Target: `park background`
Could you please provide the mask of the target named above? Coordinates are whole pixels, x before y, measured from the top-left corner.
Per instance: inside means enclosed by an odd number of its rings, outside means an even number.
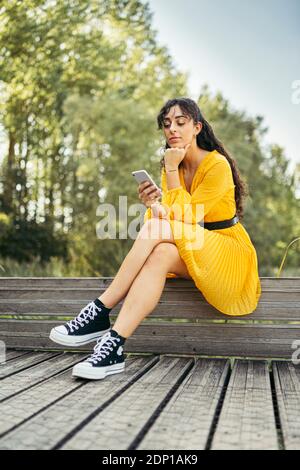
[[[164,140],[155,122],[158,111],[167,99],[186,95],[194,99],[237,164],[249,191],[243,223],[257,249],[260,276],[276,276],[287,246],[300,236],[300,199],[299,186],[300,158],[298,140],[300,105],[295,89],[299,79],[300,8],[298,0],[278,0],[252,1],[246,12],[240,1],[199,1],[75,0],[2,0],[0,7],[0,276],[114,276],[133,243],[132,239],[99,239],[95,230],[101,218],[97,214],[98,204],[109,203],[118,208],[120,194],[128,197],[127,205],[139,203],[136,185],[130,171],[144,168],[159,182],[161,150]],[[300,239],[290,249],[281,275],[300,276]],[[229,48],[228,38],[241,49]],[[191,52],[196,69],[188,62]]]

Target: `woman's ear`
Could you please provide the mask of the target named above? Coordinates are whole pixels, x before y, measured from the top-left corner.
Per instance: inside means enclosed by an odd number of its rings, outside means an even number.
[[[195,135],[197,136],[201,132],[203,127],[203,123],[199,121],[196,126],[197,127],[195,131]]]

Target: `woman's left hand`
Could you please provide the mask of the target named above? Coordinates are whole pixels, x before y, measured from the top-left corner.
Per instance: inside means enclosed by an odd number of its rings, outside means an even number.
[[[191,145],[192,144],[188,144],[183,148],[175,147],[169,148],[165,151],[164,156],[164,161],[166,169],[177,168],[182,160],[183,160],[185,156]]]

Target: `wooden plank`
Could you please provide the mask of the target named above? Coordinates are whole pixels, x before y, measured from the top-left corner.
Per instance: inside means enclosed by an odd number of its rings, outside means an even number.
[[[173,392],[183,380],[193,365],[193,360],[181,358],[162,357],[160,361],[121,395],[106,407],[85,425],[80,428],[73,437],[61,446],[62,449],[107,449],[111,450],[118,449],[122,450],[130,448],[136,437],[144,428],[159,410],[162,404]]]
[[[7,350],[5,354],[5,359],[7,364],[8,361],[11,361],[19,357],[24,356],[30,354],[30,352],[25,350],[24,351],[18,350]],[[1,322],[0,324],[1,326]]]
[[[153,367],[159,361],[157,357],[138,357],[128,359],[124,372],[106,377],[105,380],[93,381],[72,378],[69,371],[69,376],[62,374],[21,395],[28,404],[32,404],[32,398],[38,400],[34,407],[29,408],[29,413],[40,411],[29,420],[20,425],[14,430],[0,439],[0,449],[23,449],[27,450],[32,449],[40,450],[55,448],[68,434],[72,432],[91,416],[106,407],[115,400]],[[57,396],[56,385],[59,381],[59,394],[61,398],[57,401],[43,410],[43,401],[40,397],[44,395],[48,398],[52,392]],[[20,412],[20,418],[24,420],[24,416],[28,416],[27,410],[21,411],[14,398],[17,408]],[[124,411],[119,418],[127,427]],[[67,389],[63,397],[63,387]],[[8,407],[8,415],[12,415]],[[43,393],[37,392],[42,389]]]
[[[276,425],[274,413],[270,380],[267,361],[253,361],[239,360],[235,362],[215,432],[212,441],[211,450],[274,450],[278,449]]]
[[[43,287],[58,287],[62,286],[67,287],[78,287],[89,288],[89,287],[97,289],[98,288],[106,288],[112,281],[115,277],[78,277],[80,278],[72,277],[32,277],[0,277],[0,284],[2,288],[11,287],[15,288],[22,287],[36,287],[37,285]]]
[[[300,365],[291,362],[273,361],[272,364],[273,368],[275,391],[276,389],[276,398],[278,406],[278,410],[284,444],[284,448],[287,450],[300,450]]]
[[[166,353],[217,356],[227,356],[273,358],[290,358],[293,351],[291,347],[294,340],[299,337],[300,325],[271,325],[257,324],[223,324],[159,322],[153,322],[144,320],[126,341],[126,351],[141,353]],[[5,324],[5,329],[1,333],[0,340],[5,340],[7,347],[32,348],[49,348],[53,350],[69,349],[52,342],[49,338],[50,329],[59,323],[52,321],[27,321],[7,320]],[[81,351],[90,350],[92,346],[88,345],[77,349]]]
[[[280,278],[274,277],[260,277],[262,286],[265,289],[274,289],[278,288],[282,289],[295,288],[299,289],[299,282],[300,278],[299,276],[291,277],[281,277]]]
[[[101,426],[102,418],[106,420],[121,407],[118,401],[116,408],[111,407],[115,400],[119,400],[129,387],[133,385],[159,360],[157,356],[153,358],[133,356],[126,360],[126,368],[123,373],[108,377],[103,381],[84,381],[72,378],[70,367],[66,369],[65,364],[58,368],[58,373],[42,380],[34,386],[34,382],[28,383],[23,375],[23,388],[5,400],[1,405],[0,438],[0,449],[46,449],[70,444],[70,438],[75,430],[75,439],[81,427],[86,433],[89,428],[82,428],[83,421],[93,428],[92,419],[95,415],[97,426]],[[225,383],[224,378],[228,372],[228,361],[213,359],[197,359],[195,364],[164,399],[136,434],[129,447],[135,444],[137,449],[201,449],[206,447],[209,424]],[[222,406],[213,437],[211,449],[278,449],[273,407],[270,403],[271,395],[268,368],[266,361],[236,361]],[[285,448],[289,450],[299,449],[300,443],[300,367],[286,361],[272,361],[277,401]],[[161,386],[161,382],[154,377],[142,385],[141,390],[147,389],[150,396],[155,385]],[[97,439],[103,437],[100,432],[91,436],[90,448],[99,448]],[[128,378],[129,367],[136,361],[135,377]],[[80,403],[79,416],[73,412],[70,402]],[[128,428],[129,421],[120,413],[121,426]],[[104,436],[104,442],[109,438],[109,432],[113,433],[111,428]],[[85,356],[75,355],[79,362]],[[19,378],[21,372],[8,379]],[[131,411],[130,416],[138,412],[138,408]],[[7,379],[1,381],[7,389]],[[180,446],[180,429],[183,433]],[[31,378],[33,374],[28,374],[27,379]],[[16,381],[17,389],[20,384]],[[112,449],[111,445],[105,450]]]
[[[75,364],[80,361],[78,354],[67,353],[58,355],[54,354],[50,358],[31,367],[21,371],[17,374],[4,378],[1,382],[1,394],[0,401],[3,401],[38,384],[59,373],[71,367]]]
[[[151,318],[179,318],[190,319],[227,321],[234,320],[239,320],[251,322],[255,320],[280,320],[285,322],[292,321],[296,321],[300,322],[300,298],[297,302],[287,300],[266,302],[261,301],[255,311],[250,314],[244,315],[232,316],[221,313],[212,306],[202,299],[185,301],[181,300],[165,300],[164,293],[159,302],[155,308],[150,314]],[[59,300],[53,297],[49,301],[37,300],[17,301],[4,299],[0,300],[0,319],[8,315],[29,316],[49,316],[74,318],[92,297],[84,300]],[[122,307],[123,301],[122,301],[111,310],[111,316],[118,314]]]
[[[36,353],[35,351],[24,356],[17,358],[13,361],[10,361],[6,364],[1,365],[0,370],[0,378],[2,379],[6,377],[10,376],[35,365],[48,359],[58,354],[49,353],[43,352]]]
[[[5,439],[0,440],[0,447],[5,446],[5,442],[9,442],[12,447],[17,444],[18,436],[23,436],[26,440],[30,435],[34,445],[43,445],[35,440],[40,436],[45,437],[44,433],[42,434],[34,432],[33,427],[36,427],[41,417],[36,419],[36,415],[53,405],[55,412],[56,402],[62,399],[72,400],[72,392],[80,388],[85,385],[85,381],[76,380],[72,377],[70,369],[36,386],[31,388],[20,394],[5,401],[1,406],[0,437]],[[127,375],[127,379],[137,373],[147,364],[148,366],[153,358],[131,357],[126,361]],[[51,432],[47,439],[47,446],[57,443],[57,439],[63,438],[63,434],[60,435],[52,433],[52,440],[50,443],[51,437]],[[18,431],[8,437],[8,433],[12,430],[18,428]],[[60,428],[64,433],[66,428],[58,426],[57,432]],[[77,357],[82,360],[85,356],[81,355]],[[24,426],[22,424],[29,421],[31,419],[33,420]],[[23,442],[21,438],[20,444]],[[123,375],[122,380],[125,380]]]
[[[92,288],[96,289],[101,288],[106,288],[112,281],[115,277],[108,277],[102,276],[104,277],[0,277],[0,286],[4,288],[7,287],[12,287],[16,288],[21,287],[33,287],[37,286],[48,287],[61,287]],[[262,290],[268,289],[299,289],[299,281],[300,277],[282,277],[278,278],[274,277],[260,277],[262,288]],[[165,285],[170,286],[179,287],[194,286],[194,281],[180,278],[175,279],[168,278]]]
[[[99,296],[106,291],[108,286],[104,288],[75,287],[65,287],[63,284],[59,287],[45,287],[39,283],[34,287],[0,287],[0,293],[1,305],[3,305],[3,300],[11,301],[16,303],[27,300],[66,300],[70,301],[75,300],[79,300],[86,303]],[[162,296],[165,301],[194,301],[205,300],[200,290],[193,284],[188,284],[184,286],[170,286],[167,280]],[[293,288],[280,289],[279,287],[272,289],[268,289],[262,290],[260,301],[266,302],[281,301],[285,300],[290,301],[296,301],[299,299],[300,291],[299,285],[300,279],[297,287]],[[192,281],[185,280],[188,282]]]
[[[1,405],[0,438],[9,433],[9,431],[19,426],[25,421],[26,421],[57,400],[68,394],[73,390],[83,385],[74,381],[69,370],[54,377],[11,398],[4,401]],[[83,359],[86,355],[80,355],[79,357]],[[1,445],[1,438],[0,440],[0,447]]]
[[[265,320],[300,321],[300,277],[293,278],[261,278],[262,288],[262,294],[257,309],[250,314],[234,316],[224,314],[210,305],[192,281],[184,279],[167,279],[160,301],[151,314],[153,318],[160,317],[189,318],[227,320],[240,319],[244,321]],[[0,278],[0,315],[60,315],[72,318],[90,301],[103,293],[112,281],[114,277],[100,278],[20,278]],[[112,310],[117,315],[122,305],[122,301]]]
[[[195,365],[186,378],[162,410],[140,443],[136,448],[139,450],[149,449],[150,450],[189,450],[194,449],[205,450],[215,413],[222,393],[224,389],[227,377],[230,371],[230,362],[222,359],[197,359]]]

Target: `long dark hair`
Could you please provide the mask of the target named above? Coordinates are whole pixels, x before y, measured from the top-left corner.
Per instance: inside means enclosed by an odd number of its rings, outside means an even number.
[[[201,131],[197,134],[196,138],[197,146],[202,149],[209,151],[217,150],[221,154],[226,157],[231,167],[235,189],[236,214],[242,219],[244,214],[243,199],[249,194],[247,184],[242,179],[234,159],[229,155],[221,141],[216,137],[210,124],[205,119],[196,102],[192,99],[182,97],[184,98],[176,98],[167,101],[161,109],[157,117],[158,130],[163,129],[163,121],[165,116],[173,106],[178,105],[183,112],[192,118],[196,125],[200,120],[203,126]],[[161,169],[164,167],[164,156],[160,161]],[[167,141],[164,150],[170,147]],[[179,165],[180,168],[182,166],[182,162]]]

